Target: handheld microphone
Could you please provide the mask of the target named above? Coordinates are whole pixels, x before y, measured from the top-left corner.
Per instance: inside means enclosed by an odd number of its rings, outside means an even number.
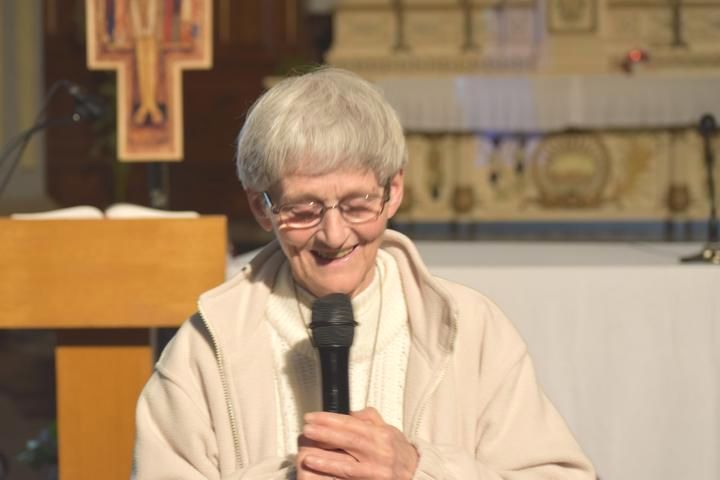
[[[319,353],[321,366],[323,410],[329,412],[349,414],[350,410],[349,393],[348,366],[349,350],[353,342],[355,324],[351,300],[346,294],[335,293],[316,299],[312,307],[312,319],[310,325],[313,344]]]

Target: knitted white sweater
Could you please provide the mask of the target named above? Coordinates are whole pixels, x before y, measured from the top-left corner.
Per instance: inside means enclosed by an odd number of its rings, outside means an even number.
[[[353,345],[350,352],[349,371],[351,410],[359,410],[368,406],[376,407],[387,423],[401,429],[403,414],[403,395],[410,342],[407,313],[398,270],[394,258],[381,250],[377,255],[375,275],[370,285],[352,300],[355,319],[357,323]],[[303,413],[322,410],[320,369],[316,352],[309,340],[308,327],[311,317],[312,295],[294,283],[287,261],[278,273],[265,313],[270,328],[274,356],[278,435],[278,455],[283,456],[297,453],[297,439],[302,427]]]

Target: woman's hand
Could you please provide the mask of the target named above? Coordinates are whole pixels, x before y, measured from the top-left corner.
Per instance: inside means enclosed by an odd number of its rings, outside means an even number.
[[[374,408],[370,407],[363,410],[346,415],[323,412],[314,412],[306,415],[303,435],[297,459],[298,480],[317,478],[360,479],[384,479],[403,480],[412,478],[418,463],[418,454],[415,448],[398,429],[386,423]]]
[[[313,441],[301,434],[298,442],[299,446],[298,452],[295,463],[297,480],[302,480],[333,479],[338,478],[331,474],[322,472],[314,469],[307,463],[306,459],[308,456],[317,457],[322,457],[329,461],[338,463],[347,462],[356,462],[356,460],[347,453],[340,451],[334,451],[331,449],[322,448],[318,443]]]

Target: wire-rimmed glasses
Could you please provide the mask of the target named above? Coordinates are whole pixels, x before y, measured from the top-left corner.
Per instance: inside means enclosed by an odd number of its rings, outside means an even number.
[[[277,206],[274,205],[268,192],[262,192],[263,200],[272,213],[277,216],[279,222],[289,228],[310,228],[319,224],[327,211],[333,209],[337,209],[345,221],[351,224],[359,224],[376,220],[381,214],[389,198],[390,192],[388,184],[382,194],[360,194],[347,197],[337,202],[333,205],[327,205],[322,202],[314,200],[288,203]]]

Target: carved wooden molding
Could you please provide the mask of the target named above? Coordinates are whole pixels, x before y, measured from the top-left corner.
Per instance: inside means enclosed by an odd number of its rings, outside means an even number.
[[[482,10],[500,8],[533,8],[537,6],[538,0],[489,0],[475,1],[469,0],[470,8],[474,10]],[[403,8],[407,11],[417,12],[430,11],[437,11],[460,10],[464,7],[461,0],[454,4],[450,4],[442,2],[434,3],[409,4],[403,3]],[[338,12],[373,11],[386,11],[392,9],[392,5],[389,1],[388,4],[373,3],[363,4],[350,4],[340,3],[334,11]]]
[[[667,0],[608,0],[606,5],[609,9],[618,8],[661,8],[665,9],[669,8],[670,2]],[[707,8],[720,9],[720,3],[712,0],[682,0],[682,7],[703,7]]]

